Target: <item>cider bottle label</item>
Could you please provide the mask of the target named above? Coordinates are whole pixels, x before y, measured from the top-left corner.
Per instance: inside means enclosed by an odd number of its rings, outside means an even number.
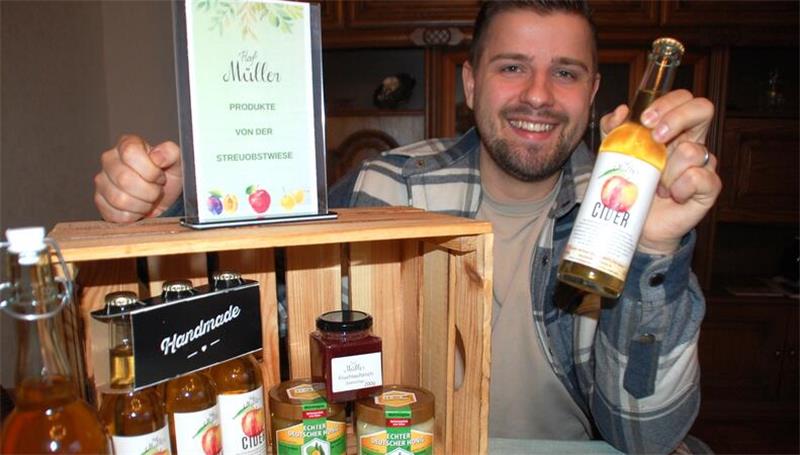
[[[263,388],[260,386],[253,391],[235,394],[218,394],[218,403],[222,428],[222,443],[223,453],[227,455],[245,455],[265,454],[267,449],[265,429],[265,416],[263,400]]]
[[[168,425],[165,424],[162,428],[153,432],[147,434],[135,436],[112,436],[112,442],[115,454],[147,454],[170,455],[171,451]]]
[[[176,447],[177,454],[193,454],[216,455],[222,452],[221,434],[218,407],[215,405],[207,409],[195,412],[173,413],[169,416],[174,422]]]
[[[565,249],[564,258],[604,272],[621,280],[625,280],[628,268],[638,243],[642,228],[647,217],[655,190],[660,178],[660,172],[652,165],[626,154],[604,150],[600,151],[585,196],[578,213],[569,242]]]

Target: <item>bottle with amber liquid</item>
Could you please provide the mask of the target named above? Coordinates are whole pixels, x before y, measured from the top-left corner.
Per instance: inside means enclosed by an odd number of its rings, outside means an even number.
[[[204,372],[194,372],[171,380],[165,385],[165,405],[169,423],[170,436],[174,452],[180,455],[191,455],[196,454],[215,455],[222,452],[219,414],[216,390],[210,378]],[[178,280],[163,283],[162,300],[166,302],[191,296],[196,292],[189,280]]]
[[[141,454],[148,453],[166,455],[171,453],[169,432],[161,397],[154,386],[137,391],[132,390],[135,376],[130,317],[126,312],[136,307],[139,302],[134,292],[115,292],[106,296],[106,313],[113,316],[109,319],[109,335],[110,389],[103,394],[100,413],[107,430],[111,436],[115,452],[119,454]]]
[[[70,286],[63,294],[59,294],[59,287],[53,276],[50,252],[45,241],[43,227],[7,230],[8,263],[3,265],[8,274],[9,282],[2,285],[3,298],[2,306],[6,314],[17,319],[19,347],[17,353],[16,390],[16,407],[3,422],[0,449],[2,454],[29,453],[73,453],[104,454],[111,453],[110,442],[96,410],[78,396],[77,387],[72,377],[66,354],[63,327],[59,313],[71,297]]]
[[[211,367],[209,373],[216,387],[222,433],[222,450],[225,455],[244,455],[267,454],[267,443],[265,431],[265,415],[262,378],[259,366],[252,355],[246,355]],[[243,283],[240,275],[233,272],[215,272],[212,277],[212,288],[217,291],[237,286]]]
[[[607,297],[616,298],[620,295],[661,175],[667,159],[666,146],[653,140],[651,130],[640,123],[641,114],[656,99],[670,90],[684,51],[683,45],[673,38],[658,38],[653,43],[644,75],[634,98],[628,119],[609,133],[600,146],[597,160],[558,270],[558,277],[561,281],[581,289]]]

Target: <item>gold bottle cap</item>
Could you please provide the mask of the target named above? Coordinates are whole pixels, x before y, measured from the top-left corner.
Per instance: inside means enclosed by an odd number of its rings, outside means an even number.
[[[138,299],[136,293],[128,291],[120,291],[118,292],[114,292],[107,294],[105,298],[105,302],[106,306],[111,307],[123,307],[133,305],[137,303]]]
[[[679,58],[685,53],[685,49],[682,43],[675,39],[670,37],[663,37],[655,40],[652,45],[652,49],[653,53],[664,55],[675,55]]]
[[[190,280],[174,280],[172,281],[166,281],[162,286],[162,292],[161,297],[164,302],[167,302],[188,297],[196,293]]]
[[[214,290],[218,290],[227,289],[233,287],[238,286],[242,284],[242,279],[240,274],[235,272],[229,271],[218,271],[213,273],[212,279],[212,283]]]

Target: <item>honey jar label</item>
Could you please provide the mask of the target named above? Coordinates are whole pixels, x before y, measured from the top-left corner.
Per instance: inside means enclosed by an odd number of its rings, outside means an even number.
[[[344,455],[346,451],[346,424],[342,422],[329,420],[323,418],[321,423],[301,423],[276,431],[276,447],[278,455]]]
[[[383,430],[361,436],[359,439],[359,455],[405,454],[410,453],[416,455],[432,455],[433,451],[433,434],[411,429],[407,439],[398,440],[393,438],[387,430]]]
[[[292,399],[300,401],[310,401],[323,398],[319,391],[324,389],[324,384],[318,383],[313,384],[302,384],[286,389],[287,396]]]
[[[375,396],[374,400],[377,405],[388,407],[398,407],[409,406],[412,404],[417,402],[416,396],[413,392],[409,392],[398,390],[393,390],[391,391],[387,391],[379,395]]]

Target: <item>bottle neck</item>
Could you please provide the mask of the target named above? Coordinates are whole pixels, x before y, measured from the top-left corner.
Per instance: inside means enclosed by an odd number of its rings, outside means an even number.
[[[64,343],[63,323],[60,311],[54,312],[61,304],[56,283],[53,278],[51,265],[46,249],[39,254],[36,262],[20,261],[17,255],[9,253],[9,270],[12,284],[8,301],[11,308],[17,313],[29,315],[50,314],[45,317],[31,321],[19,320],[17,324],[19,339],[16,380],[18,386],[26,381],[49,382],[59,377],[71,380],[71,373]]]
[[[658,98],[670,90],[672,87],[680,61],[672,56],[665,55],[661,55],[650,53],[648,57],[648,61],[643,78],[631,103],[631,108],[629,120],[638,123],[642,113]]]
[[[110,325],[109,343],[111,347],[109,350],[109,364],[111,376],[110,381],[112,388],[129,388],[134,383],[135,375],[133,352],[130,320],[130,316],[124,316],[112,321]]]

